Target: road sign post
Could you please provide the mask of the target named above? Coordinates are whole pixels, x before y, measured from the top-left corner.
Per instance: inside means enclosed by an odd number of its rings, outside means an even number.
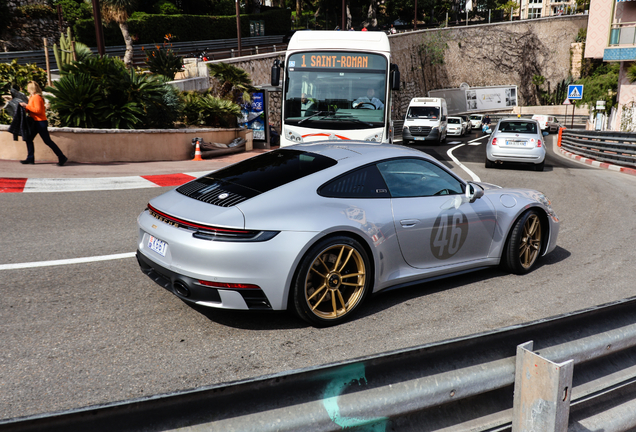
[[[570,100],[581,100],[583,96],[583,92],[584,86],[582,85],[569,85],[568,88],[568,94],[567,99]],[[573,109],[572,116],[571,127],[573,127],[575,104],[573,104]]]

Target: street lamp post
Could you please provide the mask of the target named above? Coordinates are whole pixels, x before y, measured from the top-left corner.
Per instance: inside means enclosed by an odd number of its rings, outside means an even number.
[[[92,0],[93,11],[96,37],[98,52],[101,56],[105,56],[105,46],[104,41],[103,30],[99,0]]]
[[[239,0],[235,0],[236,8],[237,28],[238,57],[242,56],[241,49],[241,34],[240,15],[240,11]]]
[[[417,28],[417,0],[415,0],[415,9],[414,26],[415,31]]]
[[[342,0],[342,15],[341,26],[341,30],[346,30],[345,25],[345,0]]]

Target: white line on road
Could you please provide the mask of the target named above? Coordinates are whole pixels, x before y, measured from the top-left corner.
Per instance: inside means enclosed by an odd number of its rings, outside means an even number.
[[[122,259],[134,257],[136,254],[134,251],[129,253],[125,253],[109,255],[80,258],[46,261],[33,262],[27,263],[5,264],[0,265],[0,270],[10,270],[30,268],[54,266],[76,264]]]
[[[462,169],[469,175],[470,175],[473,181],[480,182],[481,180],[478,176],[459,161],[452,153],[455,149],[459,148],[465,145],[466,144],[461,144],[454,147],[453,147],[447,151],[447,155]]]

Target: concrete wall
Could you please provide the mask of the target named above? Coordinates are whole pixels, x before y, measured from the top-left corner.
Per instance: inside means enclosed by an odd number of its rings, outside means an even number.
[[[80,129],[76,128],[49,128],[51,137],[69,159],[74,162],[87,163],[161,161],[188,160],[192,158],[193,148],[191,143],[193,138],[200,137],[206,142],[229,143],[239,136],[247,140],[246,149],[252,150],[252,132],[244,129],[201,129],[147,130]],[[20,160],[26,158],[26,145],[20,136],[15,142],[12,134],[8,133],[9,126],[0,124],[0,160]],[[34,142],[36,161],[48,161],[57,162],[57,157],[43,142],[38,134]]]
[[[556,89],[556,85],[571,74],[571,44],[575,42],[579,29],[587,27],[588,15],[570,15],[566,16],[442,29],[424,30],[398,34],[389,36],[394,64],[398,65],[401,73],[402,89],[394,93],[392,118],[398,119],[403,116],[411,98],[426,95],[429,90],[444,88],[455,88],[464,82],[472,86],[517,85],[519,89],[519,104],[534,105],[538,103],[536,90],[531,78],[536,74],[545,77],[544,89]],[[271,67],[275,58],[284,59],[284,53],[274,53],[224,60],[247,71],[256,86],[269,86]],[[270,112],[280,117],[280,99],[271,98],[275,106],[270,104]],[[434,65],[435,53],[441,51],[443,63]]]

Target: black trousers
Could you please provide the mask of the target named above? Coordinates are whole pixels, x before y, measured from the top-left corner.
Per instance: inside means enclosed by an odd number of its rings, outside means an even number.
[[[31,140],[26,141],[27,151],[27,160],[34,160],[34,147],[33,140],[38,133],[46,145],[50,147],[58,158],[61,159],[64,155],[57,145],[51,140],[48,130],[48,121],[34,121],[35,129],[36,133]]]

